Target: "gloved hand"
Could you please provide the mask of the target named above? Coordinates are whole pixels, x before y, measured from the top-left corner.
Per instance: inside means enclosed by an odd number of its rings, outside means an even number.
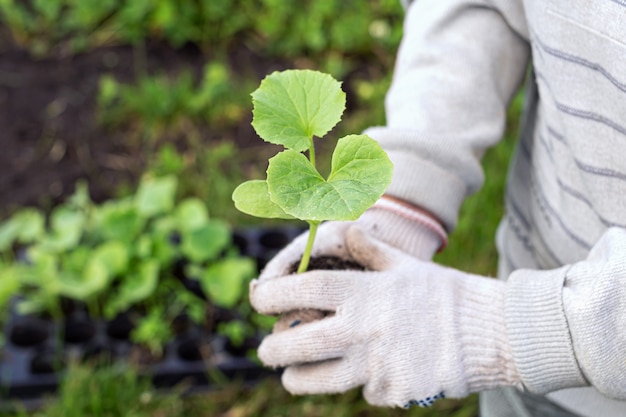
[[[319,226],[312,253],[312,258],[323,256],[333,256],[349,261],[353,260],[345,247],[345,233],[352,225],[357,225],[368,234],[420,259],[430,260],[435,252],[447,244],[447,234],[440,224],[424,212],[415,207],[389,196],[383,196],[376,204],[362,215],[358,220],[350,222],[327,222]],[[262,280],[287,275],[294,272],[301,257],[307,242],[308,232],[305,232],[277,254],[266,266],[258,279]],[[283,331],[295,323],[306,323],[323,318],[325,313],[312,309],[286,312],[274,326],[273,332]]]
[[[503,318],[504,282],[468,274],[431,263],[422,262],[368,236],[357,227],[350,227],[345,231],[347,252],[371,271],[366,272],[348,271],[317,271],[252,282],[250,296],[253,307],[263,314],[276,314],[301,309],[314,309],[332,312],[324,319],[296,326],[266,337],[257,352],[264,365],[286,368],[281,379],[285,388],[294,394],[338,393],[363,385],[365,400],[374,405],[407,407],[411,405],[428,406],[441,397],[463,397],[472,392],[521,383],[512,358]]]
[[[350,259],[345,247],[345,232],[352,225],[357,225],[369,235],[385,242],[411,255],[424,260],[430,260],[435,252],[447,244],[447,234],[441,225],[431,217],[418,209],[389,196],[383,196],[376,204],[362,215],[358,220],[351,222],[326,222],[319,226],[313,250],[312,257],[323,255],[336,256],[345,259]],[[278,254],[267,264],[259,278],[260,280],[289,274],[300,259],[307,243],[308,232],[304,232]]]

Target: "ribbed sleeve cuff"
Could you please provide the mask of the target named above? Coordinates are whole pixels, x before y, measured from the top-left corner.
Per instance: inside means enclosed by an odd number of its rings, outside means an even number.
[[[471,276],[459,282],[462,287],[462,296],[459,300],[458,318],[459,322],[458,330],[460,339],[462,361],[462,372],[467,385],[468,392],[478,392],[504,386],[519,386],[520,378],[514,362],[507,336],[504,314],[505,283],[497,280]]]
[[[528,270],[519,270],[511,274],[507,283],[505,302],[505,315],[508,334],[516,364],[525,387],[530,391],[542,394],[561,389],[588,385],[580,369],[573,350],[568,324],[563,308],[562,295],[563,286],[567,270],[571,267],[567,266],[557,269],[544,271]]]
[[[358,219],[357,223],[366,230],[379,239],[396,247],[411,255],[423,260],[431,260],[435,252],[444,248],[447,243],[447,234],[441,225],[435,220],[430,217],[415,210],[410,209],[383,196],[374,206],[369,209]]]

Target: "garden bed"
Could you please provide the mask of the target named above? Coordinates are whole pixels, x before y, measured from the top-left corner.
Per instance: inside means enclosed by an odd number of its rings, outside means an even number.
[[[135,183],[145,166],[147,156],[142,147],[130,141],[127,132],[109,129],[99,122],[97,111],[98,84],[101,75],[110,74],[123,81],[130,82],[137,79],[137,49],[130,46],[100,48],[74,56],[38,58],[12,44],[9,37],[0,31],[0,105],[0,123],[2,127],[2,151],[0,155],[0,213],[22,206],[42,205],[51,206],[73,192],[75,181],[87,178],[94,200],[99,201],[116,194],[120,184]],[[191,45],[177,50],[163,43],[153,42],[145,46],[145,72],[152,74],[175,74],[183,69],[189,69],[197,75],[211,58]],[[227,139],[235,141],[238,147],[245,147],[257,139],[250,125],[251,115],[227,131],[221,128],[204,129],[202,140],[209,144],[213,141]],[[232,54],[233,67],[256,68],[259,81],[267,70],[278,67],[274,60],[270,63],[243,46]],[[181,137],[170,140],[181,142]]]
[[[210,324],[197,325],[183,315],[175,324],[174,338],[164,346],[162,356],[154,357],[134,344],[130,337],[133,326],[128,314],[120,314],[111,320],[91,319],[84,305],[67,303],[63,320],[59,321],[44,315],[23,315],[16,313],[14,302],[10,316],[5,326],[5,342],[0,359],[0,382],[4,403],[17,401],[28,407],[39,404],[44,397],[55,392],[59,386],[59,378],[71,362],[115,361],[137,366],[141,374],[149,376],[156,388],[172,388],[180,384],[192,391],[211,389],[217,380],[240,380],[245,383],[252,384],[275,372],[260,365],[252,353],[257,348],[262,336],[247,337],[241,345],[236,345],[225,336],[216,331],[220,324],[232,320],[236,312],[213,307]],[[278,251],[303,231],[297,227],[247,228],[234,231],[232,239],[243,255],[255,259],[260,268]],[[189,286],[188,290],[200,297],[205,297],[200,288]]]

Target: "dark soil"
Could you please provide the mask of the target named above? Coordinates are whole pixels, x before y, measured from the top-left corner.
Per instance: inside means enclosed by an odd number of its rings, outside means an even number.
[[[318,257],[312,257],[309,263],[308,270],[365,270],[365,268],[360,264],[350,260],[343,259],[338,257],[330,256],[320,256]]]
[[[100,201],[113,195],[120,184],[134,184],[145,163],[145,157],[140,147],[132,144],[123,132],[110,130],[98,123],[97,104],[98,81],[103,74],[110,74],[122,82],[130,82],[137,79],[138,66],[147,74],[175,73],[183,69],[198,73],[212,58],[192,45],[176,49],[162,43],[151,43],[142,48],[127,46],[107,47],[72,56],[56,56],[38,59],[13,43],[8,35],[0,29],[0,167],[0,216],[20,206],[40,206],[47,208],[71,194],[78,179],[88,179],[93,200]],[[263,59],[242,45],[240,49],[231,53],[233,67],[255,71],[259,80],[268,72],[281,67],[275,60]],[[258,140],[250,125],[250,120],[245,120],[230,132],[203,130],[203,140],[208,142],[228,136],[235,138],[239,145],[245,146]],[[142,65],[137,65],[139,55]]]

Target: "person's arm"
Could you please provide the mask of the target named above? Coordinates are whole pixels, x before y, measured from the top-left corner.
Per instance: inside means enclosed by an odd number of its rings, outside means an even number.
[[[314,309],[328,312],[323,319],[290,327],[266,338],[258,349],[259,356],[266,365],[286,367],[282,377],[284,386],[293,394],[337,393],[363,385],[365,399],[372,404],[387,406],[429,405],[442,397],[463,397],[470,393],[506,386],[514,386],[542,394],[566,388],[592,386],[607,397],[622,400],[626,398],[626,229],[610,229],[594,247],[586,260],[554,270],[517,270],[507,282],[466,273],[429,262],[422,262],[367,236],[356,226],[346,232],[346,249],[356,261],[367,267],[367,271],[316,271],[251,283],[251,304],[262,314],[277,314],[304,309]]]
[[[518,270],[512,273],[507,283],[505,303],[505,315],[511,348],[520,374],[526,388],[534,392],[545,393],[569,387],[592,385],[599,391],[610,398],[626,400],[626,229],[614,228],[608,230],[594,246],[586,259],[580,262],[557,269],[544,271],[530,270]]]
[[[485,150],[499,141],[504,131],[508,104],[522,82],[527,68],[529,55],[524,11],[520,0],[414,0],[407,9],[403,38],[398,54],[393,81],[386,99],[387,126],[368,129],[366,133],[379,141],[394,162],[394,177],[388,194],[422,208],[435,215],[449,232],[456,225],[458,209],[464,198],[482,186],[483,176],[480,160]]]

